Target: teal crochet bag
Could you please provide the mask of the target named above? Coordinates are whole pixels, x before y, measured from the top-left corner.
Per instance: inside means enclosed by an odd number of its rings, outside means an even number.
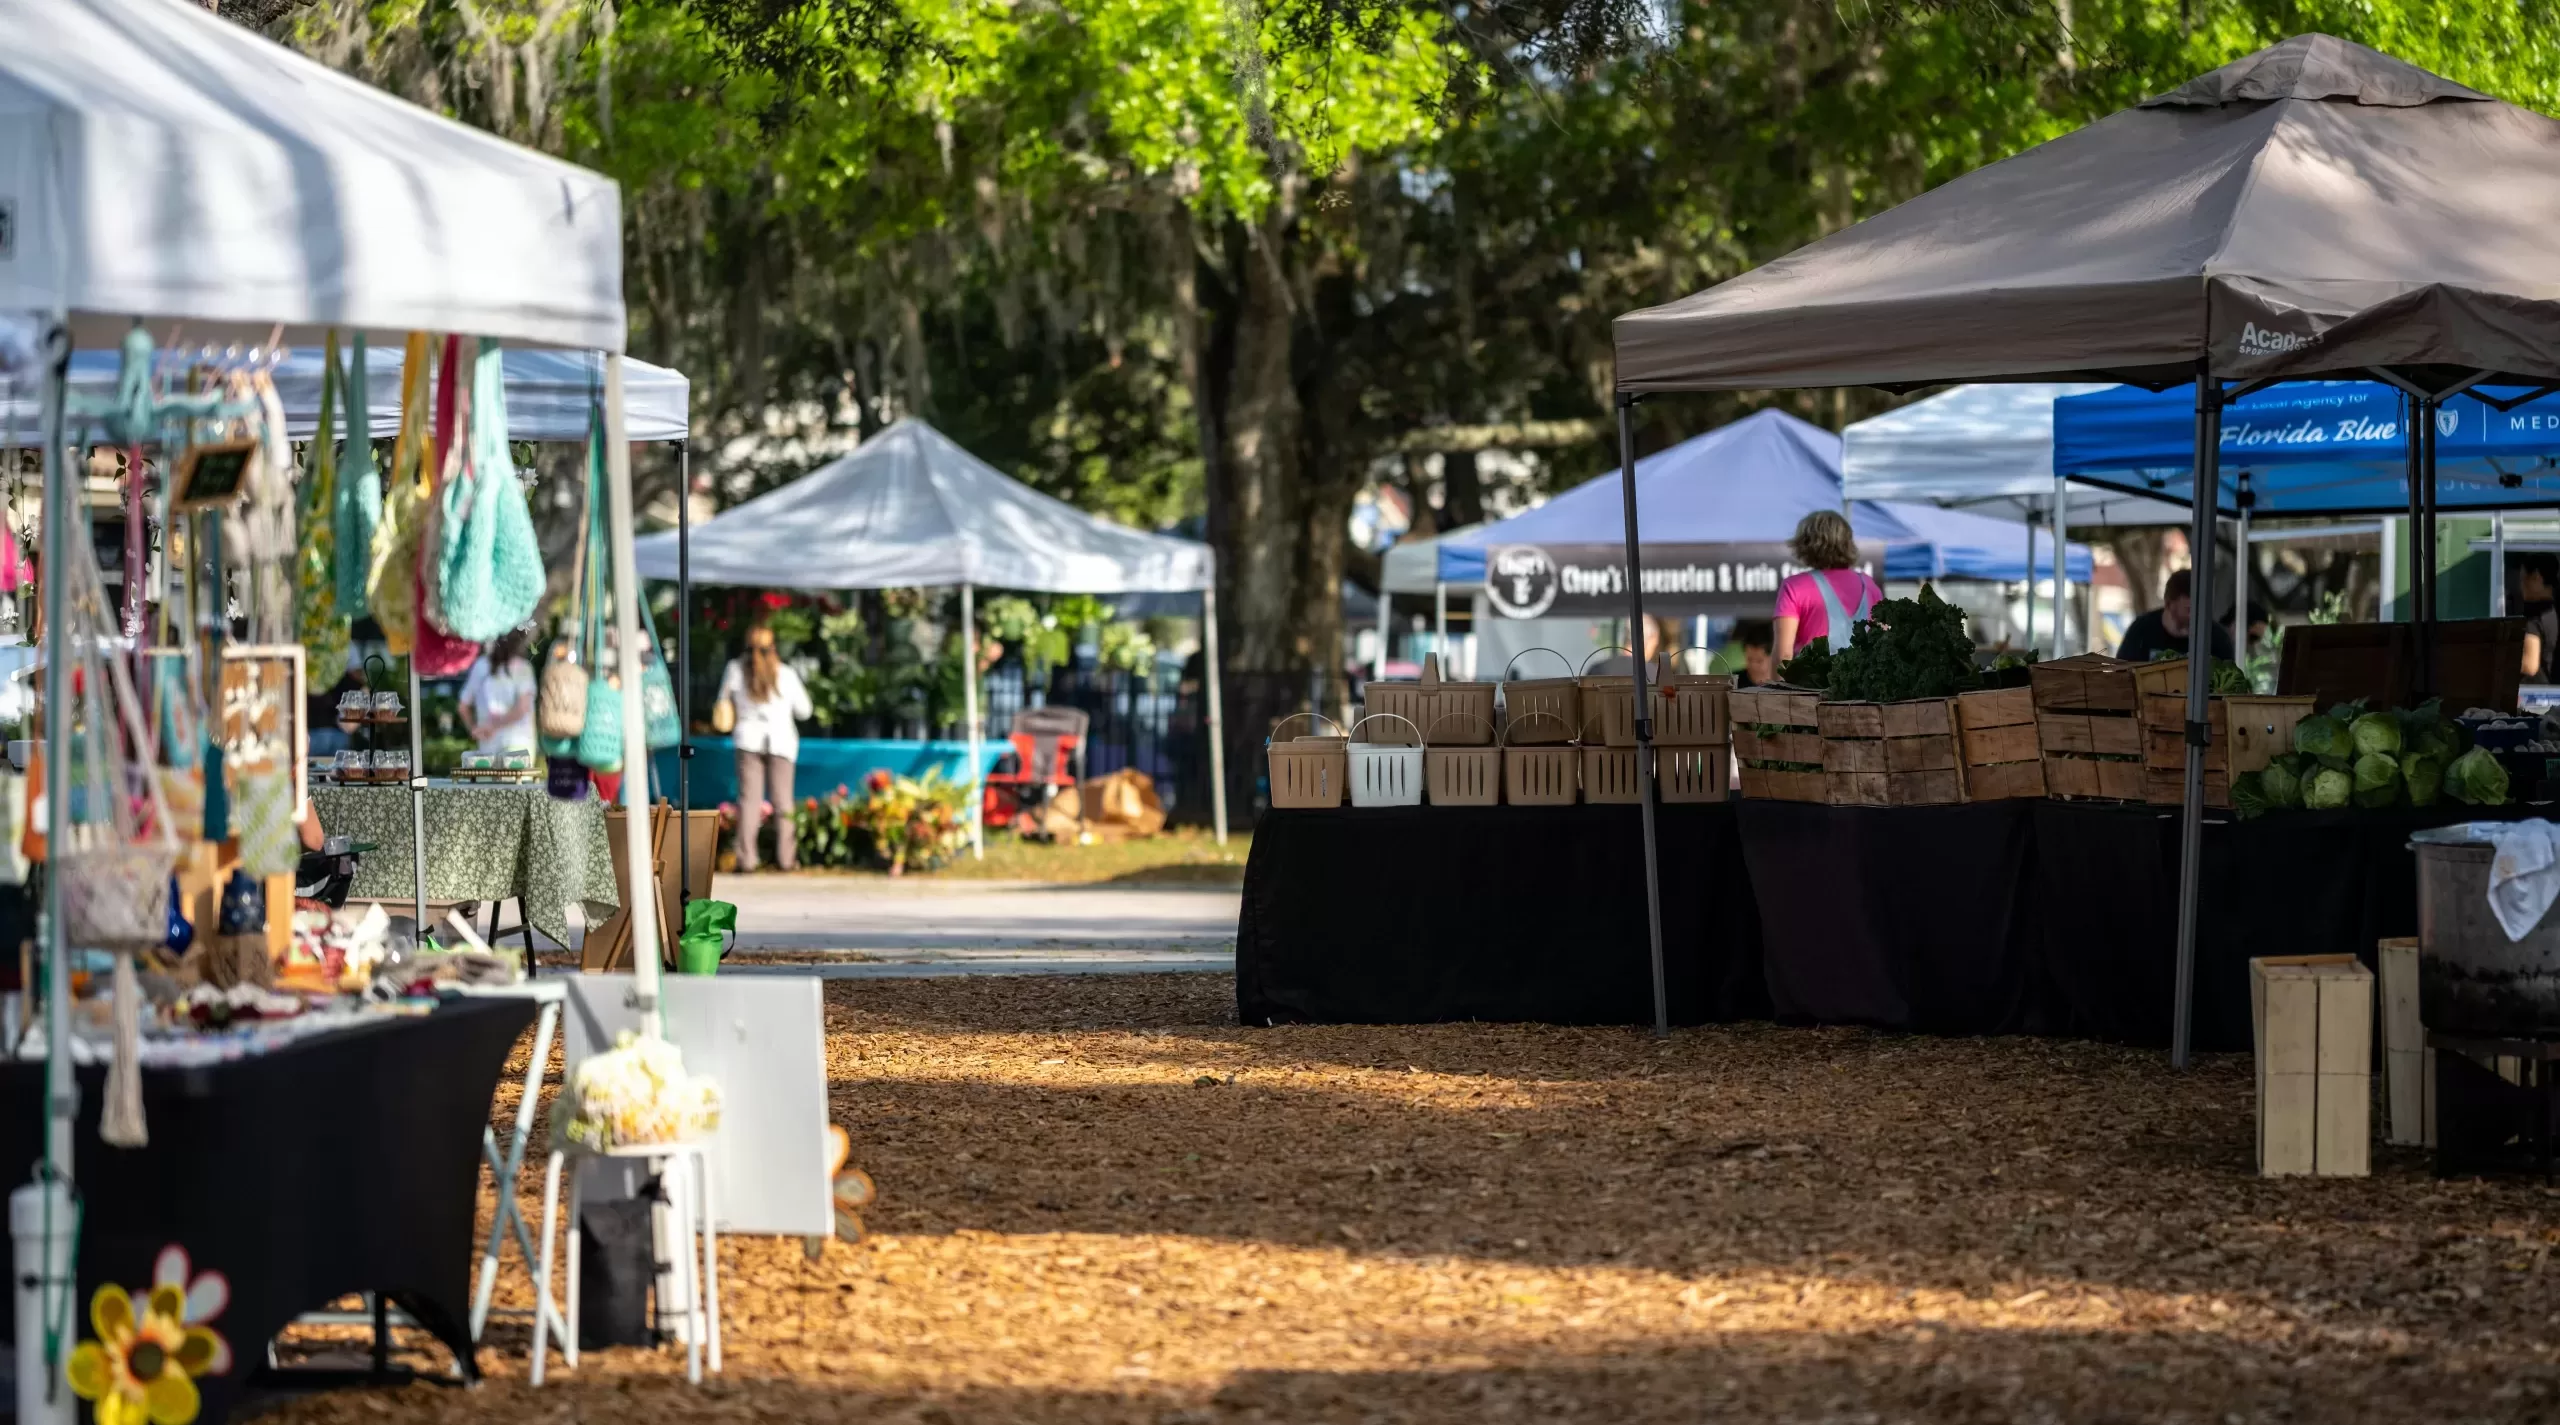
[[[681,743],[683,729],[663,644],[659,638],[645,593],[638,601],[650,645],[642,658],[640,692],[645,721],[647,745],[652,750],[671,748]]]
[[[508,437],[502,350],[497,341],[482,337],[474,368],[467,455],[462,475],[444,488],[438,573],[445,631],[471,643],[493,640],[533,618],[545,590],[546,576],[530,511],[513,466]]]
[[[622,697],[619,658],[610,668],[604,660],[601,613],[605,583],[603,569],[607,553],[601,494],[602,437],[600,420],[592,422],[588,466],[589,507],[584,635],[588,676],[585,721],[576,743],[575,759],[594,771],[610,775],[622,769],[624,752]]]
[[[351,619],[367,614],[371,550],[382,515],[383,488],[373,449],[366,339],[360,330],[354,337],[349,381],[347,436],[337,467],[333,498],[334,568],[338,614]]]

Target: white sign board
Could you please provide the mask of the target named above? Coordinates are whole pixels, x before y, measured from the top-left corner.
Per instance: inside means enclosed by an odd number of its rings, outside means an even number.
[[[721,1090],[722,1116],[709,1155],[719,1230],[732,1233],[825,1237],[834,1233],[832,1187],[828,1179],[828,1111],[820,980],[816,978],[668,975],[660,983],[665,1036],[682,1050],[687,1072],[711,1074]],[[564,1019],[564,1061],[571,1076],[587,1056],[611,1048],[621,1030],[637,1030],[640,1016],[626,1006],[633,982],[629,974],[580,974],[570,977]],[[581,1195],[590,1202],[628,1196],[633,1187],[602,1169],[580,1171]]]

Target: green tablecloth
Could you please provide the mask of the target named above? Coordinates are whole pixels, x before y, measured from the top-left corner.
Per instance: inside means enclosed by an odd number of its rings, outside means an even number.
[[[601,802],[593,797],[573,804],[554,800],[542,786],[473,786],[432,782],[425,792],[427,897],[437,901],[489,901],[519,899],[532,928],[557,943],[568,944],[567,906],[580,901],[589,907],[589,924],[619,905]],[[407,902],[414,892],[410,791],[405,787],[313,786],[310,795],[326,832],[376,844],[361,857],[350,895],[355,898]]]

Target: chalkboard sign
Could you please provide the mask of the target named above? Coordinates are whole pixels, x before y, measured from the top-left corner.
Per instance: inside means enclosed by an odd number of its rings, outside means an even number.
[[[174,511],[187,512],[226,506],[240,499],[251,460],[255,458],[260,445],[253,439],[193,446],[180,457],[171,505]]]

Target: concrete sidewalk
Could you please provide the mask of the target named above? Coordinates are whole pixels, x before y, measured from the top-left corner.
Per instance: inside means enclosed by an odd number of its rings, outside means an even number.
[[[773,963],[728,965],[724,974],[816,974],[830,979],[969,974],[1127,973],[1231,970],[1240,891],[1222,887],[1065,886],[1045,883],[939,881],[926,877],[897,880],[806,873],[716,877],[713,895],[739,906],[737,949]],[[805,966],[786,959],[797,952],[810,957]]]

